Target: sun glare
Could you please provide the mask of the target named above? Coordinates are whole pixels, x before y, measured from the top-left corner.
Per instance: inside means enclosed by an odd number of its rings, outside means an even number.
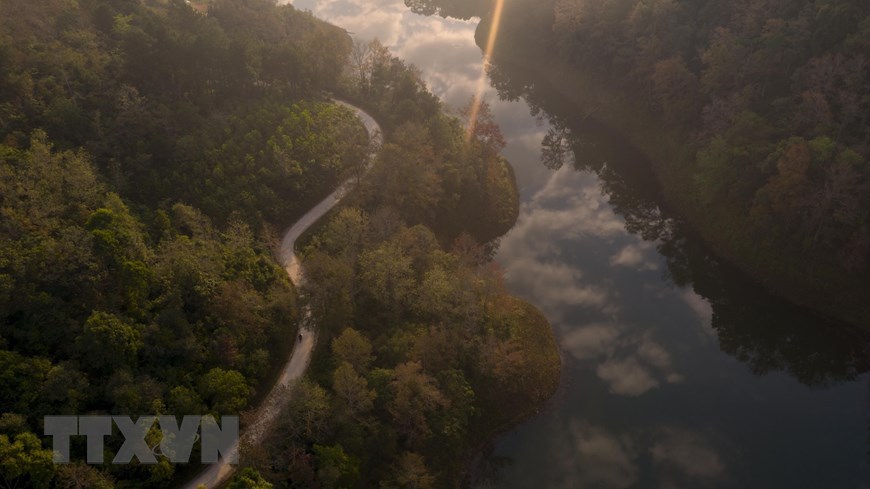
[[[474,95],[469,117],[469,122],[466,135],[466,142],[470,142],[475,130],[483,98],[484,92],[487,86],[487,68],[490,62],[498,35],[505,0],[497,0],[493,14],[492,23],[488,37],[481,72]]]

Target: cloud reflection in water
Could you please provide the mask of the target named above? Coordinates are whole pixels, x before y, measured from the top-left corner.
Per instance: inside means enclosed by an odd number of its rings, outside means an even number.
[[[654,275],[647,285],[663,298],[670,294],[695,312],[709,331],[709,303],[689,291],[663,290],[659,276],[663,263],[652,245],[625,231],[625,220],[614,212],[595,175],[577,172],[567,167],[552,174],[540,162],[540,143],[548,128],[545,123],[531,121],[526,103],[499,102],[493,89],[487,88],[486,96],[509,142],[505,154],[515,167],[524,202],[519,223],[502,241],[498,260],[507,265],[506,277],[512,291],[535,303],[555,325],[564,351],[595,377],[612,397],[627,400],[684,380],[654,328],[625,319],[628,304],[613,276],[622,274],[639,283]],[[359,40],[380,39],[394,54],[419,67],[430,89],[452,109],[464,105],[475,92],[484,57],[474,40],[477,18],[469,21],[420,16],[410,12],[400,0],[293,0],[293,4],[347,29]],[[630,487],[643,478],[638,459],[651,460],[663,478],[658,486],[674,486],[673,481],[712,476],[724,470],[722,459],[700,436],[673,428],[656,428],[654,432],[616,434],[586,420],[570,419],[570,425],[549,448],[558,450],[557,463],[562,466],[564,487]],[[692,466],[680,464],[679,457],[691,454]],[[576,253],[592,253],[597,248],[601,255],[578,257]]]
[[[708,487],[718,477],[723,476],[726,467],[722,457],[705,436],[680,428],[670,426],[627,433],[614,433],[588,421],[574,418],[570,420],[568,428],[556,443],[561,476],[560,483],[548,486],[565,488],[592,487],[610,489],[623,489],[637,486],[666,488],[689,487]],[[643,480],[640,464],[649,459],[658,470],[652,480]]]
[[[564,168],[552,174],[549,180],[523,207],[520,220],[502,243],[499,257],[510,264],[505,275],[511,287],[540,307],[560,331],[562,348],[576,359],[587,362],[600,380],[606,383],[609,393],[622,396],[638,396],[664,384],[682,382],[683,376],[673,367],[670,355],[660,343],[654,340],[652,330],[625,327],[620,322],[620,297],[614,293],[606,272],[602,275],[585,274],[571,257],[565,255],[589,242],[603,242],[609,250],[615,242],[621,251],[609,258],[610,267],[641,271],[658,269],[653,245],[626,232],[623,219],[615,214],[602,193],[594,176]],[[578,315],[595,319],[591,322],[577,323],[571,319]]]
[[[474,32],[479,20],[461,20],[422,16],[409,11],[401,1],[391,0],[295,0],[289,3],[300,9],[312,11],[316,16],[327,20],[346,29],[358,40],[367,41],[377,38],[397,56],[414,65],[424,68],[423,77],[432,91],[452,107],[458,107],[467,102],[476,89],[482,66],[482,53],[474,41]],[[495,92],[489,88],[488,92],[491,96]]]

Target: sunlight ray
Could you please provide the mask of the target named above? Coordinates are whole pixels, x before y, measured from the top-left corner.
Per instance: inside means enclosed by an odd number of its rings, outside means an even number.
[[[505,0],[496,0],[495,8],[493,13],[492,22],[487,41],[481,72],[473,98],[472,104],[469,113],[469,119],[466,137],[466,142],[470,142],[475,130],[481,106],[483,102],[483,96],[487,86],[487,71],[496,43],[500,26]]]

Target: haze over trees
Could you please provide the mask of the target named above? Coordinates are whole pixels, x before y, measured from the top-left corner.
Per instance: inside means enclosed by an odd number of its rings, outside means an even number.
[[[491,71],[493,83],[508,98],[529,95],[542,83],[570,96],[579,112],[624,132],[627,139],[650,156],[668,201],[695,225],[713,249],[771,288],[793,300],[850,321],[868,325],[870,313],[864,302],[870,270],[870,201],[867,197],[870,149],[870,60],[870,3],[858,0],[830,0],[725,2],[670,0],[552,0],[543,2],[507,2]],[[468,17],[467,7],[440,0],[408,0],[414,10]],[[485,38],[493,1],[485,0],[471,3],[484,20],[477,32],[479,45]],[[507,84],[500,74],[522,64],[533,76]],[[561,126],[547,140],[547,149],[559,154]]]
[[[0,1],[0,229],[0,411],[4,417],[2,447],[28,467],[5,463],[0,470],[7,483],[38,487],[84,480],[106,487],[116,480],[143,487],[166,487],[176,471],[164,460],[155,466],[55,467],[42,456],[41,424],[43,415],[102,413],[131,414],[194,413],[236,414],[248,407],[274,367],[282,362],[295,335],[296,293],[272,255],[273,236],[331,188],[368,149],[365,131],[350,111],[317,100],[316,94],[342,71],[351,44],[344,32],[296,10],[257,0],[212,2],[208,17],[194,11],[183,2],[30,2]],[[108,449],[117,449],[122,439],[117,434],[107,439]]]
[[[862,193],[870,144],[866,115],[870,110],[870,71],[867,66],[870,8],[864,1],[821,1],[791,2],[763,1],[722,4],[668,1],[658,2],[562,2],[555,3],[554,40],[561,55],[580,67],[649,95],[649,106],[672,125],[694,127],[699,146],[695,176],[696,193],[709,205],[741,209],[734,212],[773,232],[767,239],[781,238],[809,251],[820,248],[836,253],[847,271],[864,267],[868,251],[863,244],[866,224]]]
[[[252,407],[296,338],[298,294],[274,259],[275,235],[348,176],[359,176],[371,148],[365,130],[351,112],[326,101],[324,89],[366,101],[388,133],[384,145],[353,199],[357,208],[341,212],[306,254],[306,271],[315,287],[305,294],[324,334],[315,378],[296,387],[284,419],[284,444],[257,462],[261,447],[250,447],[250,465],[231,483],[233,487],[341,487],[357,481],[426,487],[456,476],[461,456],[497,428],[535,407],[551,392],[558,377],[558,359],[547,323],[532,307],[506,296],[480,245],[506,232],[517,217],[518,198],[512,172],[491,138],[480,136],[465,144],[461,121],[446,114],[415,71],[374,42],[360,58],[347,33],[292,8],[261,0],[216,0],[191,6],[180,0],[41,2],[0,1],[0,371],[0,478],[23,487],[167,487],[188,475],[162,457],[156,465],[55,466],[41,429],[42,416],[64,414],[239,414]],[[515,412],[498,409],[507,395],[521,395]],[[364,453],[364,435],[381,442],[380,452]],[[106,439],[107,451],[117,450],[123,440],[118,432]],[[495,359],[507,350],[515,368],[504,370]],[[73,458],[80,461],[85,447],[73,443]],[[472,430],[471,419],[489,422]],[[458,253],[443,251],[456,241]],[[433,447],[447,441],[452,451]]]
[[[355,46],[344,90],[385,119],[385,140],[369,172],[363,176],[358,187],[312,238],[302,254],[306,272],[304,295],[317,321],[319,347],[313,361],[311,379],[294,387],[282,420],[261,449],[243,460],[276,487],[445,487],[460,484],[468,460],[489,436],[534,411],[557,388],[561,363],[550,325],[536,308],[507,294],[499,268],[489,261],[490,247],[477,243],[500,235],[512,226],[517,214],[517,194],[511,169],[498,153],[504,141],[486,106],[471,140],[466,142],[466,127],[460,119],[447,116],[410,67],[390,56],[377,41]]]
[[[464,234],[450,253],[440,248],[436,235],[421,225],[406,227],[390,209],[379,206],[373,213],[349,206],[335,215],[305,251],[308,281],[304,289],[313,304],[339,304],[339,308],[322,312],[318,340],[325,343],[314,359],[312,383],[298,384],[282,421],[267,442],[267,452],[289,454],[288,458],[250,458],[242,462],[257,468],[275,487],[307,487],[305,481],[316,480],[324,487],[445,487],[460,482],[466,460],[490,434],[532,411],[549,397],[557,385],[560,362],[548,321],[532,306],[506,294],[499,269],[485,259],[483,248],[469,244],[471,238]]]
[[[793,2],[759,1],[746,3],[664,2],[642,3],[556,2],[553,37],[561,57],[627,90],[645,94],[646,108],[694,139],[695,159],[674,171],[688,176],[678,188],[721,230],[708,238],[724,242],[725,253],[747,266],[772,269],[770,282],[781,288],[784,281],[797,280],[803,291],[822,292],[821,304],[833,297],[829,291],[845,287],[866,290],[870,250],[867,191],[870,149],[870,65],[867,56],[870,43],[870,5],[859,1],[815,1]],[[852,304],[843,316],[866,324],[866,308]],[[812,294],[794,294],[801,299]]]
[[[511,228],[519,213],[519,200],[512,168],[500,154],[504,141],[486,106],[479,116],[475,137],[467,144],[464,139],[465,130],[461,120],[444,113],[441,103],[426,87],[416,68],[391,55],[378,40],[367,43],[356,43],[352,49],[348,74],[342,88],[342,92],[375,115],[386,131],[394,136],[384,144],[370,182],[369,199],[378,199],[400,212],[407,223],[425,225],[449,242],[464,231],[470,232],[478,242],[485,243],[504,234]],[[487,128],[495,129],[491,134],[484,134]]]

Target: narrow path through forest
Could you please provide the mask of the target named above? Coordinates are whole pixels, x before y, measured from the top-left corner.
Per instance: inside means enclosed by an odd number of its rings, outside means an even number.
[[[241,435],[244,444],[255,444],[261,441],[264,435],[274,423],[282,405],[288,400],[287,388],[305,373],[316,341],[316,333],[307,327],[310,312],[306,308],[301,311],[301,340],[296,340],[292,352],[276,382],[263,402],[259,407],[254,421]],[[280,249],[281,261],[294,285],[299,287],[304,280],[303,272],[299,258],[295,252],[296,241],[302,234],[336,205],[356,183],[356,178],[350,178],[342,183],[338,188],[299,219],[285,232]],[[195,489],[201,486],[216,488],[227,480],[236,467],[221,459],[219,463],[211,465],[181,487],[185,489]],[[379,125],[370,115],[360,108],[342,101],[335,102],[354,111],[365,125],[370,137],[379,141],[382,133]],[[240,441],[236,441],[230,450],[237,453]]]

